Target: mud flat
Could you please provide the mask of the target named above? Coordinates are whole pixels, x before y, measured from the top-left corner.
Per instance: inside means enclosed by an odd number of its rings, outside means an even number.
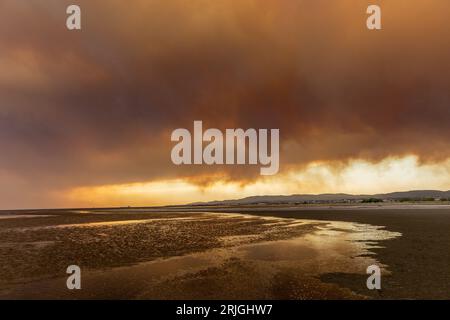
[[[370,251],[376,254],[376,259],[388,267],[390,274],[382,278],[382,291],[368,291],[360,285],[366,279],[359,274],[351,273],[337,273],[323,274],[320,279],[326,282],[335,283],[342,287],[350,288],[353,292],[371,296],[377,299],[450,299],[450,210],[449,206],[421,205],[410,205],[406,207],[398,206],[373,206],[369,208],[362,208],[352,207],[343,209],[338,207],[318,207],[313,209],[303,208],[298,209],[291,207],[287,208],[279,207],[265,212],[264,208],[254,209],[246,208],[245,212],[257,215],[266,216],[266,215],[287,218],[341,221],[366,224],[374,226],[383,226],[385,230],[401,234],[401,237],[395,237],[382,241],[379,248],[372,248]]]
[[[144,210],[57,210],[14,213],[14,219],[0,219],[0,299],[30,299],[275,299],[365,299],[369,297],[365,283],[365,270],[368,265],[379,264],[387,277],[392,268],[373,254],[381,244],[402,237],[400,233],[365,223],[337,222],[332,220],[291,217],[260,216],[232,213],[190,212],[148,212]],[[68,290],[66,286],[66,267],[74,263],[82,268],[82,290]],[[341,275],[364,279],[358,283],[333,281],[332,277]]]

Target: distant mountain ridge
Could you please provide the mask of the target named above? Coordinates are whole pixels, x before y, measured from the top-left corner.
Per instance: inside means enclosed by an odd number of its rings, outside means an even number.
[[[389,193],[366,195],[368,194],[355,195],[342,193],[330,194],[332,193],[322,194],[304,194],[282,195],[253,196],[240,199],[192,203],[189,205],[245,205],[263,203],[272,204],[281,203],[291,203],[314,202],[327,202],[350,201],[355,201],[368,199],[393,200],[398,200],[407,199],[416,200],[433,198],[434,199],[450,199],[450,190],[446,191],[432,190],[412,190],[414,191],[393,192]]]

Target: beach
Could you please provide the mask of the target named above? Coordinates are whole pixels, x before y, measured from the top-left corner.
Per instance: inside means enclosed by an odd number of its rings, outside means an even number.
[[[450,210],[444,207],[428,208],[376,208],[296,208],[279,206],[267,208],[261,206],[241,208],[201,208],[197,207],[46,210],[5,211],[0,214],[0,299],[294,299],[449,299],[450,280],[449,276]],[[382,268],[382,290],[368,290],[366,286],[366,267],[375,264]],[[66,268],[70,265],[78,265],[81,269],[81,290],[68,290]]]

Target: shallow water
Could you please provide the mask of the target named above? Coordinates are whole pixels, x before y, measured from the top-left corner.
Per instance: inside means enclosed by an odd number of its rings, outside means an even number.
[[[109,269],[101,270],[82,271],[82,290],[70,291],[66,289],[65,278],[41,280],[11,286],[0,294],[3,298],[88,298],[181,299],[185,298],[198,299],[233,298],[245,299],[261,298],[313,298],[330,297],[329,286],[318,281],[319,275],[338,272],[364,274],[369,265],[376,264],[382,268],[384,273],[388,272],[386,266],[381,265],[369,250],[378,246],[379,241],[391,239],[402,235],[387,231],[380,227],[363,224],[265,217],[264,220],[274,228],[294,228],[307,225],[316,225],[315,230],[305,235],[286,240],[249,242],[256,239],[258,235],[233,236],[219,238],[222,243],[221,247],[201,252]],[[256,217],[236,214],[205,214],[194,219],[211,219],[234,218],[241,220],[246,217]],[[140,223],[141,220],[124,221],[105,223],[113,228],[116,223]],[[90,227],[94,224],[79,224],[64,227]],[[342,291],[335,294],[351,295],[351,292]]]
[[[36,215],[18,214],[2,214],[4,215],[0,215],[0,219],[11,219],[28,218],[36,218],[51,217],[51,215]]]

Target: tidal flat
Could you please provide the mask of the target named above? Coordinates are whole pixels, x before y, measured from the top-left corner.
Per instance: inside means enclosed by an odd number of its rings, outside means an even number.
[[[0,299],[368,299],[449,298],[448,261],[450,213],[447,209],[361,210],[293,210],[280,207],[275,210],[240,208],[185,208],[159,209],[146,208],[4,211],[0,215]],[[382,291],[371,291],[366,288],[366,268],[374,263],[382,268]],[[66,285],[68,265],[78,265],[81,269],[81,290],[68,290]]]

